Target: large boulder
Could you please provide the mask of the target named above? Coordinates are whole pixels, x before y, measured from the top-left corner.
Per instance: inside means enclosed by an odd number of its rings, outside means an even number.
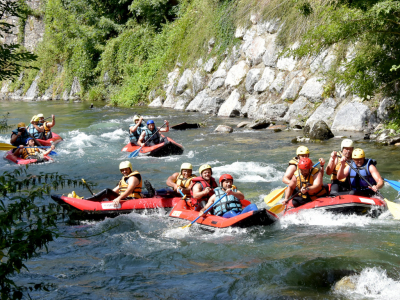
[[[216,60],[216,58],[211,58],[205,63],[204,68],[204,69],[207,73],[211,73],[213,71]]]
[[[209,97],[207,91],[205,90],[203,90],[192,100],[186,108],[185,110],[188,111],[192,111],[197,112],[195,111],[200,111],[201,108],[206,99]]]
[[[285,73],[283,72],[279,72],[277,76],[273,82],[271,84],[269,88],[269,90],[270,92],[278,94],[281,93],[285,85]]]
[[[332,98],[328,98],[322,102],[320,106],[316,109],[308,119],[306,123],[306,125],[311,123],[315,121],[322,120],[330,126],[333,122],[333,118],[336,106],[337,106],[337,102]]]
[[[71,88],[69,96],[70,99],[74,99],[78,98],[80,93],[81,93],[81,87],[79,81],[77,77],[74,77],[74,79]]]
[[[184,110],[189,102],[193,99],[192,94],[191,96],[191,92],[188,88],[188,90],[184,91],[181,95],[176,98],[176,103],[174,107],[174,109],[179,110]]]
[[[319,120],[321,121],[316,121],[304,127],[304,135],[309,138],[311,139],[318,140],[324,140],[329,139],[334,137],[334,136],[328,125],[323,121]]]
[[[255,120],[251,123],[247,125],[248,128],[255,129],[263,129],[268,127],[271,123],[272,122],[268,119],[257,119],[259,120]]]
[[[225,81],[225,85],[228,86],[235,87],[241,83],[241,82],[245,77],[249,69],[249,67],[246,63],[245,61],[240,61],[239,63],[235,65],[230,69],[228,73]]]
[[[199,112],[206,114],[217,115],[219,109],[225,100],[225,99],[218,97],[207,97],[200,107]]]
[[[163,104],[162,107],[167,108],[174,108],[176,104],[177,99],[174,97],[172,93],[171,93],[169,94],[168,94],[166,99]]]
[[[305,121],[308,117],[312,111],[312,107],[310,103],[307,99],[307,98],[300,96],[289,108],[287,112],[284,117],[284,121],[288,122],[290,127],[298,126],[302,127],[305,125]]]
[[[163,103],[164,99],[160,96],[157,97],[147,106],[152,107],[161,107]]]
[[[250,118],[255,118],[257,113],[258,107],[258,99],[254,97],[249,97],[246,101],[245,105],[242,107],[241,112],[240,112],[242,116]]]
[[[312,77],[305,83],[300,92],[299,95],[302,96],[306,97],[311,102],[319,102],[322,100],[322,96],[324,91],[323,86],[325,81],[321,78],[316,77]]]
[[[267,36],[266,41],[266,49],[262,58],[263,62],[266,67],[276,67],[276,65],[278,58],[278,53],[276,45],[276,34],[272,35]]]
[[[296,66],[297,62],[295,58],[292,56],[283,56],[279,58],[276,65],[277,68],[284,71],[288,71],[290,72],[294,70]],[[296,43],[290,47],[292,48],[290,49],[296,49],[299,45],[300,44]]]
[[[189,88],[193,80],[193,75],[191,70],[190,69],[186,69],[183,73],[181,77],[178,82],[176,89],[176,95],[178,95],[182,94],[185,90]]]
[[[27,91],[25,96],[24,99],[24,100],[29,101],[37,100],[38,96],[38,92],[39,92],[38,88],[38,84],[39,76],[36,76],[36,77]]]
[[[262,57],[266,50],[265,46],[266,42],[262,37],[256,36],[253,40],[250,46],[246,51],[245,54],[247,59],[248,59],[250,66],[256,65],[262,62]]]
[[[229,126],[225,125],[218,125],[218,127],[214,130],[215,132],[224,133],[229,133],[233,132],[233,128]]]
[[[394,99],[388,98],[384,98],[381,102],[377,111],[377,116],[381,121],[385,121],[389,119],[390,115],[390,113],[392,113],[396,103]]]
[[[250,29],[246,31],[243,37],[243,43],[241,45],[241,51],[243,51],[245,53],[247,49],[251,46],[253,40],[256,34],[256,31],[252,29]]]
[[[234,90],[228,98],[221,106],[218,112],[218,116],[227,117],[232,117],[239,116],[242,106],[240,102],[241,94],[237,91],[239,90]]]
[[[213,74],[212,78],[209,83],[209,86],[211,90],[215,90],[219,88],[224,85],[226,76],[227,76],[227,72],[226,72],[225,68],[220,66],[220,68]]]
[[[283,118],[288,109],[288,105],[287,103],[275,104],[267,103],[262,105],[259,109],[257,114],[257,118],[265,118],[273,120],[278,120],[282,118]]]
[[[315,73],[316,71],[320,69],[321,65],[328,53],[328,50],[323,50],[318,56],[314,57],[311,64],[310,65],[310,69],[311,73]]]
[[[263,72],[261,79],[255,84],[254,89],[257,92],[262,92],[266,90],[274,80],[275,78],[275,70],[271,68],[267,67],[266,67]]]
[[[333,122],[332,126],[332,130],[341,131],[341,130],[358,131],[363,131],[367,126],[367,122],[370,116],[370,110],[367,106],[357,102],[351,102],[342,107],[337,113]]]
[[[254,85],[259,81],[261,74],[261,69],[251,69],[248,73],[246,77],[245,86],[246,90],[250,93],[252,93],[254,90]]]
[[[204,89],[206,81],[206,78],[198,69],[193,76],[193,94],[195,95],[203,89]]]
[[[282,100],[291,100],[295,99],[299,91],[303,85],[305,81],[305,78],[302,76],[298,76],[300,77],[295,77],[290,83],[289,85],[284,91],[281,97]]]

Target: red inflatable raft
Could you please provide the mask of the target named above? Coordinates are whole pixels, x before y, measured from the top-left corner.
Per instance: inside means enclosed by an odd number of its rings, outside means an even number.
[[[247,227],[261,225],[270,225],[277,221],[279,217],[273,213],[265,209],[258,209],[260,210],[247,212],[231,218],[225,218],[208,214],[204,215],[197,220],[196,223],[208,227],[222,228],[231,227]],[[195,220],[199,216],[199,212],[194,210],[187,204],[185,200],[180,200],[170,213],[170,217],[186,220],[190,222]],[[241,200],[242,206],[245,207],[251,203],[246,200]]]
[[[63,139],[57,134],[52,132],[52,138],[46,140],[38,139],[36,140],[40,142],[42,146],[51,146],[51,142],[54,142],[52,143],[56,144],[62,141]]]
[[[99,201],[87,199],[70,198],[70,197],[55,195],[51,195],[51,198],[64,208],[72,213],[74,218],[100,219],[106,217],[114,217],[121,214],[127,214],[133,211],[142,211],[151,209],[166,208],[172,208],[182,198],[178,197],[167,198],[156,195],[151,198],[146,198],[127,200],[121,200],[119,206],[115,207],[112,201]]]
[[[335,213],[346,214],[368,215],[373,217],[377,217],[383,212],[387,210],[387,206],[384,200],[380,198],[374,197],[367,197],[352,195],[342,195],[334,197],[323,197],[295,208],[292,204],[292,201],[289,202],[285,211],[284,214],[285,215],[296,213],[304,210],[315,209],[324,210]]]
[[[167,142],[163,142],[159,144],[152,146],[146,147],[145,145],[140,151],[140,155],[146,155],[158,157],[172,155],[179,155],[183,154],[184,149],[183,146],[177,143],[173,140],[171,138],[167,137]],[[131,143],[129,143],[120,151],[127,152],[133,152],[139,149],[141,147],[139,146],[131,145]],[[163,137],[165,136],[160,135]]]
[[[15,156],[12,151],[13,150],[9,150],[4,156],[4,159],[8,160],[14,163],[23,165],[30,164],[41,163],[43,162],[38,162],[37,159],[24,159],[20,157]],[[54,160],[47,155],[45,157],[44,155],[45,162],[51,162]]]

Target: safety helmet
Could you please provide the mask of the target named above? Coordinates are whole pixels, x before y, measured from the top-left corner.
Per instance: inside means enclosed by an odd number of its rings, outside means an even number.
[[[152,120],[148,120],[147,123],[147,125],[154,124],[154,121]]]
[[[365,153],[362,149],[358,148],[357,148],[355,149],[354,149],[352,154],[352,158],[355,159],[365,158]]]
[[[26,127],[26,124],[23,122],[21,122],[17,124],[17,127],[20,128]]]
[[[309,149],[307,147],[303,146],[299,146],[296,151],[296,155],[303,155],[310,154]]]
[[[133,122],[135,122],[135,121],[140,119],[141,118],[137,115],[136,114],[133,118]]]
[[[29,141],[34,139],[30,137],[28,139],[27,137],[26,144],[27,146],[29,142]]]
[[[36,116],[38,115],[34,115],[31,120],[31,122],[34,121],[34,122],[38,122],[40,119]]]
[[[299,161],[298,166],[298,168],[302,170],[304,170],[311,169],[311,168],[313,164],[311,160],[312,159],[307,158],[303,158]]]
[[[220,186],[222,187],[222,182],[225,180],[232,180],[233,183],[233,177],[229,174],[224,174],[220,176],[219,181]]]
[[[132,172],[132,164],[128,161],[124,161],[120,163],[119,168],[121,170],[126,168],[130,168]]]
[[[183,169],[188,169],[192,170],[193,169],[191,164],[189,163],[183,163],[180,168],[181,172]]]
[[[42,114],[38,114],[37,117],[40,118],[44,118],[44,115]]]
[[[206,164],[202,165],[201,165],[199,169],[199,170],[200,176],[204,170],[209,169],[212,171],[212,167],[210,165]]]
[[[348,139],[344,139],[341,144],[341,150],[343,150],[343,148],[348,147],[353,147],[354,149],[354,144],[352,140]]]

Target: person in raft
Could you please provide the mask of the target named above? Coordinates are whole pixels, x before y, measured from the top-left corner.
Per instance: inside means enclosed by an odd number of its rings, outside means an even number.
[[[310,152],[308,148],[304,146],[299,146],[296,151],[296,156],[289,161],[289,165],[282,179],[282,182],[286,184],[287,188],[285,192],[285,202],[292,195],[294,190],[296,187],[295,181],[292,180],[293,178],[294,173],[296,172],[298,163],[300,159],[309,157]]]
[[[341,144],[341,151],[332,151],[330,159],[326,168],[326,174],[331,176],[331,186],[330,195],[337,196],[341,194],[347,194],[351,189],[349,178],[350,177],[346,177],[340,180],[337,179],[337,172],[341,165],[340,159],[344,156],[347,160],[351,160],[354,147],[353,141],[349,139],[344,139]]]
[[[55,126],[55,117],[54,115],[50,116],[52,117],[52,121],[50,122],[46,122],[43,114],[38,114],[37,117],[39,118],[39,122],[38,126],[41,127],[43,127],[44,130],[43,135],[43,139],[48,139],[52,138],[51,128]]]
[[[36,147],[35,146],[35,142],[33,138],[29,137],[27,140],[27,147],[22,146],[21,144],[14,153],[15,156],[20,157],[24,159],[36,159],[39,161],[43,161],[42,155],[44,156],[48,155],[51,151],[55,149],[55,146],[53,145],[47,150],[43,150]]]
[[[338,171],[337,176],[338,180],[345,179],[343,178],[349,177],[350,182],[351,186],[351,190],[349,194],[354,195],[365,196],[369,197],[374,195],[377,191],[383,187],[384,182],[381,176],[376,167],[376,161],[372,159],[365,158],[365,152],[359,148],[355,148],[352,154],[352,159],[351,166],[359,172],[362,176],[368,180],[368,181],[373,187],[369,187],[368,183],[363,179],[351,168],[346,164],[347,158],[344,156],[342,156],[341,161],[341,165]]]
[[[123,175],[119,183],[113,190],[114,192],[119,194],[119,196],[113,200],[114,206],[118,207],[120,200],[131,199],[135,199],[142,198],[141,191],[142,193],[142,177],[138,171],[133,171],[132,164],[128,161],[122,161],[119,166],[120,171]]]
[[[157,133],[157,130],[160,129],[156,127],[154,122],[153,120],[149,120],[148,122],[147,120],[147,125],[148,126],[143,129],[138,141],[138,145],[141,146],[153,146],[163,142],[163,138],[161,137],[160,132],[169,132],[169,122],[167,121],[163,121],[167,124],[165,128],[161,128]]]
[[[243,209],[242,207],[241,200],[245,198],[242,192],[236,189],[236,188],[233,184],[233,177],[229,174],[222,174],[219,180],[220,187],[215,188],[214,191],[215,194],[211,196],[208,202],[205,207],[200,210],[199,216],[203,215],[205,210],[207,210],[214,202],[222,197],[226,192],[226,194],[219,202],[214,205],[213,210],[213,214],[217,216],[221,216],[225,218],[230,218],[247,212],[252,211],[258,210],[256,204],[251,204]]]
[[[190,188],[191,197],[190,202],[196,211],[198,211],[205,206],[211,196],[214,195],[214,189],[218,187],[218,186],[215,180],[212,176],[212,169],[210,165],[206,164],[200,166],[199,171],[200,176],[193,178],[191,183]]]
[[[27,128],[28,134],[30,134],[30,136],[36,139],[42,139],[44,135],[44,127],[39,125],[39,116],[38,118],[36,114],[35,116],[32,117],[30,124]]]
[[[183,163],[180,168],[180,172],[177,172],[168,177],[166,184],[170,187],[176,192],[180,194],[180,190],[184,195],[190,196],[190,190],[189,188],[192,181],[192,179],[196,177],[196,175],[192,173],[192,165],[189,163]]]
[[[14,146],[26,145],[27,143],[27,139],[30,137],[26,129],[26,127],[25,123],[21,122],[17,124],[17,129],[13,130],[11,135],[10,144]]]
[[[302,158],[297,165],[297,169],[294,174],[292,178],[292,185],[295,185],[295,189],[292,195],[299,194],[292,199],[292,203],[294,207],[297,207],[305,204],[328,194],[328,190],[327,186],[323,186],[323,182],[324,166],[325,162],[323,158],[319,158],[321,169],[314,167],[312,161],[308,158]],[[282,204],[286,205],[289,199],[285,199]]]
[[[142,116],[135,115],[133,118],[133,124],[129,125],[129,137],[131,145],[138,145],[138,141],[143,129],[145,128],[145,125],[142,124],[143,118]]]

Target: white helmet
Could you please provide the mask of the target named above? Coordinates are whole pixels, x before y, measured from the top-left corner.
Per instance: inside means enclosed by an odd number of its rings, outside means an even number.
[[[344,147],[350,147],[354,148],[354,144],[352,140],[348,139],[344,139],[341,144],[341,149],[342,151]]]
[[[181,166],[180,170],[182,171],[183,169],[187,169],[192,170],[192,165],[189,163],[183,163]]]

